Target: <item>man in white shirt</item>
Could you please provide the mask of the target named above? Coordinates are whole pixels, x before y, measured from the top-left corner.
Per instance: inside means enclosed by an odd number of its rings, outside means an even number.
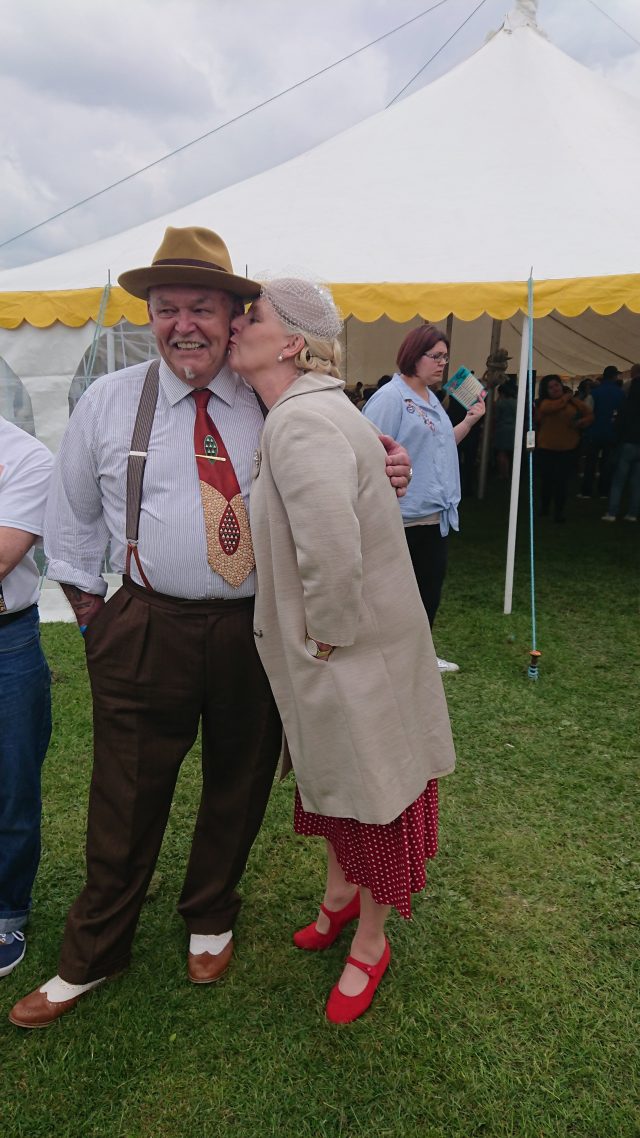
[[[179,909],[189,932],[188,977],[200,985],[216,981],[228,967],[233,953],[232,929],[240,907],[237,886],[265,811],[282,740],[282,727],[254,644],[254,561],[248,522],[249,492],[264,417],[253,391],[227,365],[228,328],[239,303],[259,295],[259,284],[234,275],[225,243],[210,230],[169,228],[151,266],[125,272],[118,283],[146,301],[161,360],[149,366],[139,365],[98,379],[82,397],[72,415],[56,463],[45,528],[48,576],[61,582],[84,635],[93,697],[94,760],[87,832],[87,881],[67,918],[57,975],[17,1003],[9,1020],[20,1027],[45,1027],[74,1007],[84,994],[128,965],[138,917],[159,851],[179,769],[202,724],[202,795]],[[113,570],[124,572],[123,587],[106,603],[101,569],[107,544]],[[393,485],[407,485],[408,459],[403,450],[387,459]]]
[[[40,774],[51,732],[50,673],[40,645],[38,612],[39,574],[32,549],[42,533],[45,504],[53,460],[45,446],[0,415],[0,976],[10,973],[22,959],[26,949],[24,931],[31,904],[31,892],[40,857]]]

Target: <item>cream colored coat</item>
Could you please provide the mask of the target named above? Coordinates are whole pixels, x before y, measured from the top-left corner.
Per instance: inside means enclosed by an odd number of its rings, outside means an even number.
[[[307,373],[295,381],[267,414],[251,497],[251,522],[258,576],[255,623],[256,643],[279,708],[302,800],[306,811],[382,824],[392,821],[424,790],[428,780],[451,772],[455,759],[447,709],[427,619],[417,588],[395,493],[385,473],[384,452],[373,427],[345,397],[340,380]],[[312,658],[305,648],[305,632],[316,640],[338,646],[327,662]]]

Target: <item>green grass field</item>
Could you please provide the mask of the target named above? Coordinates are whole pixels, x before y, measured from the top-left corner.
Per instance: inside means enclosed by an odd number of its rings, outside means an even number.
[[[638,1053],[639,888],[637,847],[639,526],[600,524],[604,503],[570,501],[569,522],[539,527],[537,555],[540,680],[528,680],[529,597],[526,529],[520,537],[513,617],[501,615],[506,531],[506,491],[491,483],[489,503],[465,502],[436,632],[438,653],[461,664],[461,674],[445,678],[459,760],[457,772],[441,784],[441,853],[430,866],[428,891],[416,901],[412,923],[393,915],[388,926],[394,959],[369,1015],[349,1027],[333,1027],[323,1017],[324,1000],[339,973],[348,941],[345,937],[324,954],[302,954],[291,945],[291,931],[312,917],[323,883],[322,843],[292,835],[292,781],[277,785],[244,881],[235,963],[219,985],[196,988],[185,979],[186,935],[175,910],[190,841],[199,784],[197,751],[186,759],[158,868],[139,926],[132,968],[45,1032],[22,1032],[3,1019],[0,1125],[5,1134],[36,1138],[152,1138],[422,1136],[426,1138],[636,1138],[640,1133]],[[25,962],[0,984],[4,1008],[54,973],[64,913],[82,884],[82,854],[91,747],[89,700],[81,640],[73,625],[49,625],[43,635],[54,676],[55,730],[44,777],[44,845]]]

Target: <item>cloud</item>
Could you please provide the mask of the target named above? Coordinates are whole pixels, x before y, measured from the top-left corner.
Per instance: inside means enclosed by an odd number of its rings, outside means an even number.
[[[179,113],[194,113],[211,99],[210,83],[196,63],[203,46],[187,19],[177,20],[177,12],[168,13],[168,27],[158,16],[157,10],[177,5],[149,4],[144,0],[128,5],[126,13],[103,0],[65,0],[63,19],[60,6],[36,0],[24,0],[3,17],[3,75],[14,79],[24,90],[37,93],[54,103],[81,108],[110,106],[114,111],[138,107],[145,117]],[[170,27],[181,24],[184,34],[173,37]]]
[[[596,7],[587,0],[564,0],[559,4],[551,0],[540,0],[540,19],[553,42],[576,59],[597,71],[617,85],[623,85],[628,92],[640,98],[640,79],[636,82],[640,57],[640,33],[637,0],[608,0],[607,5],[601,4]]]
[[[291,5],[284,3],[255,7],[250,37],[236,5],[160,0],[154,5],[137,0],[134,17],[103,47],[88,51],[86,26],[66,37],[45,9],[39,43],[47,41],[49,57],[31,59],[31,71],[25,67],[27,47],[34,33],[35,0],[30,0],[21,19],[8,29],[12,68],[0,81],[0,99],[17,108],[18,121],[0,123],[0,138],[12,159],[16,189],[1,202],[0,233],[8,237],[136,170],[308,76],[336,59],[335,23],[328,19],[319,35],[316,21],[297,20],[290,28]],[[311,146],[379,108],[381,96],[387,89],[385,55],[374,50],[355,58],[347,65],[254,113],[129,182],[3,250],[5,265],[20,263],[37,256],[44,256],[131,226],[246,177]],[[357,47],[363,40],[363,31],[357,19],[345,33]],[[75,16],[85,9],[69,0],[68,25],[75,30]],[[172,53],[169,33],[180,30],[180,51]],[[43,172],[37,185],[30,172],[37,168]],[[97,3],[97,16],[106,15],[104,5]],[[185,43],[193,53],[187,62]]]

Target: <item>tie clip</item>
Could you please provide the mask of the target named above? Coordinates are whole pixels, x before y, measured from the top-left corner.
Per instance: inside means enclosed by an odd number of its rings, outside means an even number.
[[[206,459],[210,461],[226,461],[226,457],[217,456],[202,454],[197,454],[196,452],[195,457],[198,458],[202,458]]]

